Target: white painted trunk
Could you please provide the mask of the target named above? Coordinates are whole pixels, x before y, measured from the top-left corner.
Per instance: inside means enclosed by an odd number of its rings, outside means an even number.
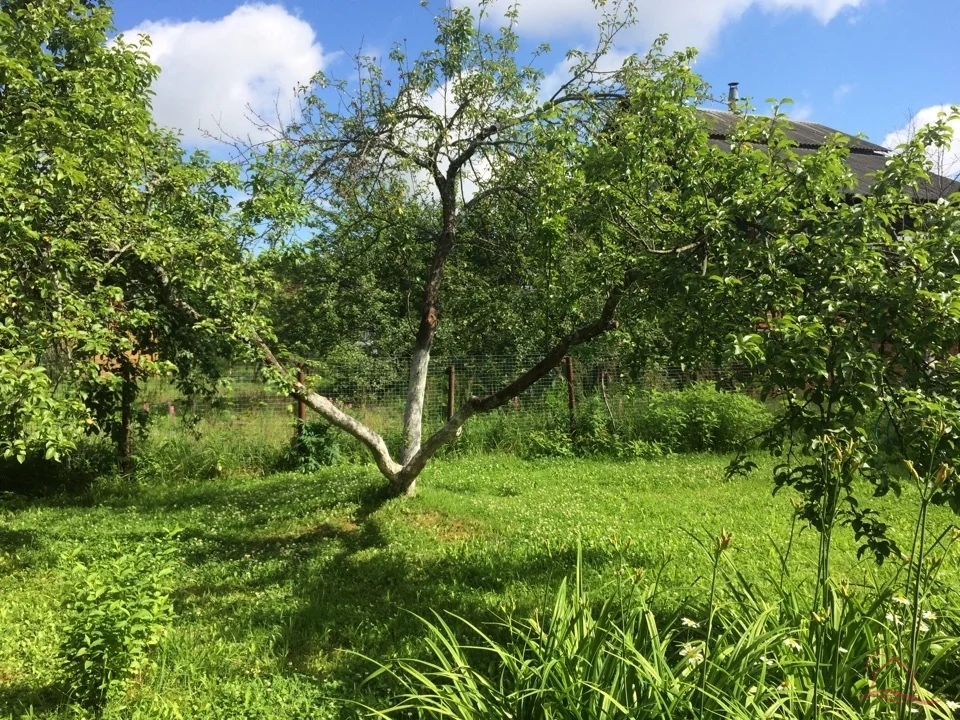
[[[401,465],[405,465],[419,452],[422,439],[422,423],[425,395],[430,359],[430,347],[417,347],[411,358],[408,389],[403,419],[403,447],[401,455]]]

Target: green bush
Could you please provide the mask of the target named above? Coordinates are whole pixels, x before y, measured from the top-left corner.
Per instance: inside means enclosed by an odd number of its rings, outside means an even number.
[[[83,491],[97,478],[116,471],[116,448],[110,440],[99,436],[81,437],[75,449],[61,456],[59,460],[44,457],[43,452],[29,453],[21,464],[16,458],[0,459],[0,492],[7,491],[28,495],[41,495],[65,491]]]
[[[288,450],[287,459],[290,466],[297,471],[304,474],[313,473],[325,466],[337,465],[342,459],[341,438],[345,437],[341,431],[333,427],[325,420],[303,422],[292,439]]]
[[[644,392],[632,399],[624,413],[623,432],[628,439],[637,439],[657,443],[666,450],[673,452],[724,452],[736,449],[745,444],[768,427],[773,419],[771,412],[760,402],[744,394],[717,390],[712,383],[697,383],[686,389],[670,391],[653,390]]]
[[[537,431],[530,433],[525,455],[532,458],[549,457],[567,458],[574,457],[574,448],[568,431],[552,429],[543,431]]]
[[[170,534],[162,541],[134,545],[126,548],[116,542],[114,556],[93,563],[81,561],[75,552],[66,558],[72,565],[74,585],[66,603],[60,658],[72,701],[81,707],[99,716],[112,698],[121,696],[128,682],[150,665],[150,651],[161,642],[174,612],[170,597],[176,550]]]

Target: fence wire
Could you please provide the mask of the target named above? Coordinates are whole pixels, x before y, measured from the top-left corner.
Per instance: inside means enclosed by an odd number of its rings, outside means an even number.
[[[618,360],[604,359],[573,360],[571,369],[565,361],[496,412],[508,416],[514,424],[541,427],[571,412],[569,375],[572,371],[573,402],[577,407],[593,404],[615,420],[623,414],[625,403],[644,389],[679,389],[694,382],[705,381],[732,388],[744,376],[741,368],[670,369],[638,371],[623,367]],[[406,357],[362,357],[340,362],[302,361],[306,386],[324,396],[380,434],[399,433],[407,391],[410,359]],[[261,378],[260,368],[254,365],[232,366],[223,375],[219,392],[211,398],[182,398],[173,384],[156,381],[147,384],[140,396],[145,411],[154,414],[212,419],[242,416],[249,422],[256,422],[257,417],[274,422],[284,415],[293,423],[297,415],[297,402],[270,389]],[[483,396],[497,391],[540,360],[536,357],[493,356],[432,358],[424,401],[424,425],[427,432],[443,424],[451,407],[457,409],[472,396]]]

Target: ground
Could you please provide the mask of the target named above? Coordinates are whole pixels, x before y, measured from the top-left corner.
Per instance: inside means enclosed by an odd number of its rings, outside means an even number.
[[[0,718],[26,716],[32,705],[37,717],[66,717],[54,659],[60,638],[59,619],[68,585],[62,555],[79,546],[91,560],[108,555],[114,548],[178,528],[180,565],[175,578],[176,621],[158,656],[156,669],[143,675],[130,698],[129,717],[254,718],[350,717],[356,708],[336,697],[377,703],[388,689],[376,683],[360,685],[374,667],[363,655],[381,660],[422,651],[422,616],[448,612],[483,621],[507,610],[522,612],[541,602],[572,569],[579,545],[594,586],[624,570],[656,577],[676,601],[699,602],[710,561],[701,545],[724,529],[733,533],[733,562],[758,585],[779,582],[779,550],[787,546],[793,512],[788,493],[773,496],[769,462],[746,478],[723,479],[728,458],[708,455],[672,456],[652,461],[608,462],[585,460],[525,461],[505,456],[489,455],[436,462],[421,478],[416,499],[384,500],[376,471],[368,466],[339,466],[313,475],[232,473],[205,481],[184,479],[151,484],[98,483],[81,495],[60,494],[40,499],[0,494]],[[884,499],[877,504],[902,542],[911,536],[913,504],[908,494],[903,500]],[[850,530],[843,528],[839,541],[841,571],[857,583],[876,571],[870,561],[857,562]],[[817,537],[807,530],[796,538],[790,564],[798,578],[813,566]],[[960,589],[960,568],[954,555],[943,577]],[[932,526],[940,530],[956,519],[937,511]]]

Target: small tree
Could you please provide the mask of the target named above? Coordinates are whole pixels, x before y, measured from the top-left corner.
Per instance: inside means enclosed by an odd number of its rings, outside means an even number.
[[[236,183],[236,170],[198,154],[186,161],[176,137],[155,127],[150,115],[150,85],[157,72],[141,45],[129,45],[120,37],[108,43],[111,13],[104,3],[75,0],[1,1],[0,6],[0,189],[0,313],[0,454],[22,460],[36,448],[52,459],[74,446],[80,434],[95,428],[113,434],[123,457],[128,456],[131,410],[140,378],[178,366],[186,383],[204,363],[227,349],[241,308],[247,308],[255,290],[239,280],[247,273],[234,231],[225,219],[230,204],[225,190]]]
[[[366,268],[405,259],[396,272],[420,282],[420,301],[410,342],[412,350],[400,456],[395,460],[381,437],[320,395],[294,382],[262,336],[256,339],[265,358],[292,395],[365,444],[397,493],[411,493],[424,464],[474,415],[496,409],[549,373],[571,349],[616,328],[618,308],[634,294],[649,265],[699,248],[687,231],[708,225],[710,205],[696,200],[705,190],[704,173],[717,159],[695,106],[705,98],[706,87],[688,68],[694,53],[664,54],[662,39],[645,58],[632,58],[610,72],[601,70],[617,32],[632,21],[616,7],[601,26],[595,51],[570,53],[571,75],[551,95],[543,92],[541,71],[518,64],[513,12],[498,35],[484,31],[486,4],[477,19],[466,9],[445,10],[437,20],[437,47],[411,60],[399,46],[391,54],[390,74],[369,58],[358,58],[358,84],[332,83],[320,75],[302,94],[302,120],[275,130],[275,138],[257,148],[246,148],[254,195],[245,207],[251,222],[272,221],[270,239],[279,245],[291,225],[313,229],[318,237],[306,247],[326,257],[352,257]],[[506,292],[526,293],[557,328],[540,360],[492,395],[470,398],[432,437],[422,438],[423,402],[431,353],[443,312],[446,270],[459,260],[475,279],[496,276],[487,254],[470,264],[471,252],[482,244],[518,261],[524,277]],[[633,209],[629,226],[611,222],[611,192],[623,182],[651,191],[651,201]],[[303,254],[302,244],[292,241],[291,253]],[[331,304],[330,312],[357,312]]]

